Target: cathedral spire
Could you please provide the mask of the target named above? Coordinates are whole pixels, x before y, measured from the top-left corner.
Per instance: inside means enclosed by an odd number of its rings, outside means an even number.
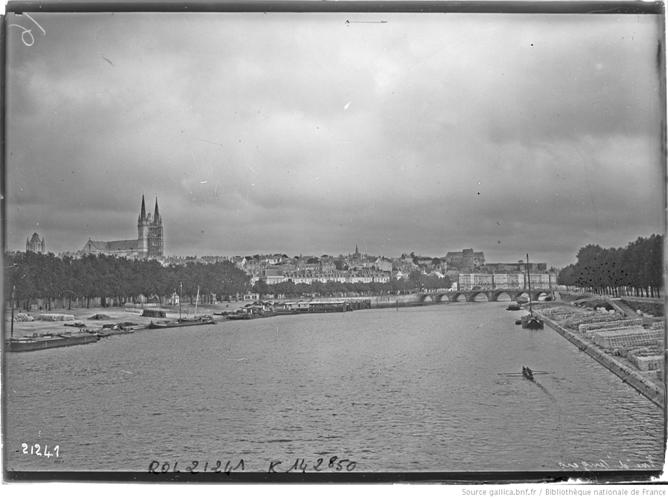
[[[154,213],[154,221],[155,223],[159,223],[161,222],[160,217],[158,203],[157,195],[156,198]]]
[[[145,204],[144,195],[142,195],[142,202],[141,207],[140,218],[139,216],[140,221],[144,221],[146,217],[146,213]]]

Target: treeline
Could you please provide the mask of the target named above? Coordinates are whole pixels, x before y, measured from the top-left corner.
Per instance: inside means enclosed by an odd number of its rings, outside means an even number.
[[[337,296],[349,294],[370,295],[376,295],[404,293],[427,289],[436,289],[449,288],[452,284],[448,277],[441,278],[425,275],[418,271],[412,271],[406,279],[391,279],[386,283],[373,282],[369,283],[342,283],[333,281],[325,282],[314,282],[310,284],[301,283],[297,284],[291,281],[269,285],[261,280],[254,284],[253,291],[262,295],[272,294],[275,296],[296,297],[308,295],[329,296]]]
[[[203,300],[210,294],[221,296],[247,292],[250,286],[250,279],[244,272],[229,262],[206,264],[192,262],[185,265],[162,266],[159,262],[152,260],[132,260],[102,255],[87,255],[82,258],[58,257],[52,254],[41,254],[30,252],[5,254],[6,296],[10,297],[15,286],[15,306],[27,309],[37,299],[46,300],[46,308],[50,310],[52,301],[61,300],[66,303],[83,301],[88,308],[92,299],[99,298],[103,307],[111,297],[118,303],[137,302],[140,296],[166,298],[179,291],[181,283],[183,287],[183,300],[194,302],[198,286]]]
[[[597,245],[588,245],[580,249],[577,255],[577,263],[567,266],[559,273],[558,280],[559,284],[582,287],[596,294],[623,295],[631,295],[649,297],[659,297],[662,286],[663,268],[663,235],[652,235],[646,238],[640,237],[635,241],[630,243],[624,248],[603,248]]]

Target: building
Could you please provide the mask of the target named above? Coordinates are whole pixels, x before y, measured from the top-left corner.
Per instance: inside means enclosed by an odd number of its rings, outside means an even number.
[[[264,270],[263,274],[263,279],[268,285],[272,285],[281,283],[287,281],[282,269],[278,266],[269,266]]]
[[[155,259],[164,257],[164,240],[163,223],[159,210],[157,197],[153,214],[146,212],[144,196],[142,196],[141,208],[137,223],[138,235],[137,239],[110,241],[100,241],[89,239],[80,252],[86,254],[101,254],[128,258],[147,259]]]
[[[375,260],[373,265],[376,269],[377,270],[383,272],[392,272],[393,266],[391,261],[386,259],[382,257],[380,257]]]
[[[503,273],[515,273],[526,272],[527,266],[525,262],[521,261],[514,263],[485,263],[483,270],[488,273],[500,274]],[[547,263],[529,263],[529,272],[534,273],[543,273],[547,271]]]
[[[500,273],[496,274],[492,274],[494,281],[494,285],[499,288],[516,289],[524,288],[526,285],[526,275],[522,273]]]
[[[459,274],[459,290],[489,289],[493,289],[494,287],[493,274],[484,274],[472,273],[470,274]]]
[[[490,289],[527,289],[527,285],[526,274],[520,273],[497,274],[485,273],[460,273],[458,277],[459,290]],[[556,282],[556,278],[551,274],[545,272],[540,274],[530,274],[530,283],[532,288],[537,289],[551,289]]]
[[[464,249],[459,252],[448,252],[445,257],[446,264],[448,269],[456,269],[462,271],[469,271],[482,267],[485,263],[484,252],[474,252],[473,249]]]
[[[45,246],[45,238],[41,238],[35,231],[30,239],[26,239],[26,252],[41,253],[46,253]]]

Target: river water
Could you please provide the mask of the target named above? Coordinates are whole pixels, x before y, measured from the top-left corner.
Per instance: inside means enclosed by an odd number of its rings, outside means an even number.
[[[96,344],[6,355],[6,467],[10,470],[146,471],[152,460],[177,462],[180,470],[196,459],[201,472],[205,463],[244,461],[245,471],[266,471],[272,461],[282,461],[275,469],[285,470],[300,457],[307,463],[330,462],[331,455],[355,461],[355,471],[467,471],[656,468],[663,462],[663,411],[550,329],[532,332],[513,325],[520,312],[506,312],[504,303],[454,303],[424,307],[278,317],[251,321],[231,321],[203,327],[146,331],[103,339]],[[522,365],[551,373],[536,376],[537,383],[498,373],[519,372]],[[58,458],[35,455],[33,444],[58,446]]]

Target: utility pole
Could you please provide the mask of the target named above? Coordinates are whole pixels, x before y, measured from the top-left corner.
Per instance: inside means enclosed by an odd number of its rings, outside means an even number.
[[[14,311],[15,291],[15,286],[14,284],[12,288],[11,299],[11,323],[10,334],[10,338],[13,338],[14,320]]]
[[[529,257],[527,253],[526,256],[526,264],[527,278],[529,297],[529,306],[530,314],[532,314],[532,308],[531,287],[530,276],[529,261]]]

